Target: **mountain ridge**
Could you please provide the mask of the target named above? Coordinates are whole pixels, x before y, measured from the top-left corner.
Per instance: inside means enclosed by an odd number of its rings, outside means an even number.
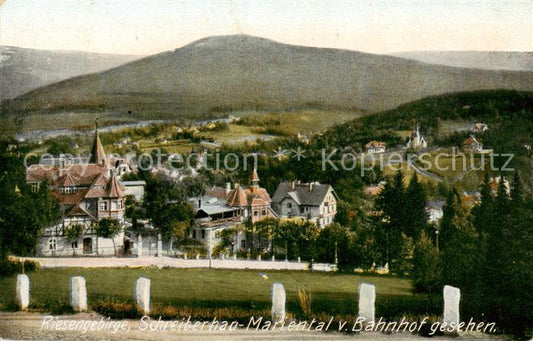
[[[88,109],[128,111],[159,110],[162,114],[186,111],[233,110],[252,108],[271,108],[278,109],[294,107],[317,106],[354,110],[381,111],[424,97],[451,92],[492,89],[511,89],[533,91],[533,72],[477,70],[429,64],[388,55],[380,55],[354,51],[283,44],[264,38],[245,35],[205,37],[178,48],[153,55],[101,72],[73,78],[31,91],[12,100],[2,102],[3,112],[31,111],[44,112],[69,109]]]
[[[103,71],[143,57],[134,55],[96,53],[92,52],[63,50],[45,50],[19,47],[7,45],[0,45],[0,99],[10,99],[24,94],[37,88],[80,75]]]

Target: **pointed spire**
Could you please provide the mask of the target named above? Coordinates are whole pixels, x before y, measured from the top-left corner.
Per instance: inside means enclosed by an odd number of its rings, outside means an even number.
[[[106,158],[105,151],[101,142],[98,135],[98,116],[95,120],[95,133],[91,150],[91,154],[90,156],[89,163],[93,163],[102,165],[105,164]]]
[[[255,166],[250,176],[250,184],[253,186],[258,186],[259,180],[259,179],[256,168]]]
[[[124,194],[123,192],[124,188],[120,183],[114,172],[113,172],[111,176],[111,178],[109,182],[109,197],[114,198],[121,198],[125,195]]]

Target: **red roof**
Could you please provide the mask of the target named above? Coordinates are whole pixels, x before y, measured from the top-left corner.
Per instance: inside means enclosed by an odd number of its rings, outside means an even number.
[[[236,184],[235,189],[234,189],[228,194],[227,201],[228,205],[232,207],[244,207],[248,205],[247,197],[244,191],[240,186],[239,184]]]
[[[92,164],[86,164],[68,165],[64,167],[36,164],[29,167],[26,172],[26,181],[31,182],[35,181],[39,182],[46,181],[51,185],[60,185],[60,179],[67,175],[78,182],[78,185],[90,185],[100,174],[105,173],[105,169],[102,165]]]
[[[463,143],[463,145],[471,145],[473,144],[480,145],[480,142],[474,137],[470,137],[466,139],[465,139]]]
[[[366,148],[370,148],[383,147],[383,148],[387,145],[383,142],[373,140],[369,142],[365,145]]]

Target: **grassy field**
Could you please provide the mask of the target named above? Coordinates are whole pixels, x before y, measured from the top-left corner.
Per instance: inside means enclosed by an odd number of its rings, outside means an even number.
[[[283,132],[291,135],[295,135],[299,132],[304,133],[315,133],[320,132],[331,126],[355,119],[363,116],[363,113],[354,111],[308,110],[298,110],[300,111],[278,112],[270,112],[266,113],[260,112],[245,112],[235,113],[234,116],[239,117],[245,117],[255,119],[269,119],[279,121]]]
[[[152,304],[163,306],[221,308],[270,309],[270,289],[273,282],[283,282],[287,292],[287,303],[289,311],[299,311],[297,293],[299,288],[305,288],[312,296],[313,313],[342,314],[354,315],[357,311],[357,294],[359,282],[376,284],[377,297],[376,301],[377,313],[386,316],[400,316],[404,314],[431,313],[435,304],[430,305],[424,295],[412,295],[411,280],[384,276],[278,271],[267,271],[268,279],[261,277],[258,271],[240,270],[178,269],[141,268],[137,269],[115,268],[96,269],[81,268],[72,269],[41,269],[29,274],[31,285],[31,304],[37,308],[47,307],[51,302],[68,303],[69,277],[79,275],[84,276],[87,281],[88,300],[90,306],[102,300],[122,302],[131,301],[135,282],[138,277],[144,276],[152,279]],[[14,296],[16,277],[0,278],[0,303],[5,306],[9,305]]]

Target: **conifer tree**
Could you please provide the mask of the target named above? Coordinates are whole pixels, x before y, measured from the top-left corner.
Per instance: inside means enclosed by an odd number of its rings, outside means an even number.
[[[454,189],[450,194],[445,205],[443,217],[441,224],[439,261],[441,266],[443,284],[453,285],[459,287],[467,292],[474,292],[476,287],[475,281],[472,281],[472,277],[478,269],[480,261],[479,246],[478,236],[470,220],[469,209],[462,201],[458,192]]]
[[[407,219],[405,229],[406,235],[416,240],[418,239],[419,233],[427,228],[428,214],[426,207],[427,197],[424,189],[418,180],[417,174],[415,172],[409,183],[406,193],[405,200],[406,198],[405,209],[405,216]]]

